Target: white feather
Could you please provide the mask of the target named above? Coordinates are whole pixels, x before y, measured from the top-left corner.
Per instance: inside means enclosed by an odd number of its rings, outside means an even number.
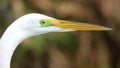
[[[47,27],[43,28],[39,27],[42,25],[38,22],[40,22],[40,20],[45,19],[55,19],[51,17],[49,17],[45,15],[33,13],[31,14],[29,14],[25,15],[18,19],[9,26],[2,36],[0,42],[0,68],[10,68],[10,64],[12,56],[16,48],[23,40],[36,35],[45,33],[50,32],[54,32],[61,31],[61,29],[57,27],[53,26],[54,27]]]

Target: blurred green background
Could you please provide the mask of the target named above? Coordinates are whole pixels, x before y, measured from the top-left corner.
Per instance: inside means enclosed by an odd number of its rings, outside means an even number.
[[[15,20],[21,16],[28,13],[40,13],[53,17],[60,19],[75,21],[82,22],[87,22],[95,24],[97,24],[109,27],[116,29],[112,31],[89,32],[91,31],[80,31],[65,33],[53,33],[43,34],[26,40],[20,44],[16,50],[13,56],[11,64],[11,68],[120,68],[120,30],[119,32],[120,26],[120,0],[0,0],[0,37],[8,26]]]

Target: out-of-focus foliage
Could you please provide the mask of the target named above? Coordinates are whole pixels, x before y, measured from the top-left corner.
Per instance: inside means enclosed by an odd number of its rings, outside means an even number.
[[[9,25],[15,20],[21,16],[28,13],[35,12],[44,14],[60,19],[70,20],[75,21],[88,22],[105,26],[110,27],[116,29],[113,31],[99,32],[81,31],[66,33],[50,33],[37,36],[26,40],[20,44],[16,50],[12,59],[11,67],[14,68],[120,68],[120,22],[120,7],[119,9],[120,4],[120,0],[0,0],[0,34],[1,36],[7,27]]]

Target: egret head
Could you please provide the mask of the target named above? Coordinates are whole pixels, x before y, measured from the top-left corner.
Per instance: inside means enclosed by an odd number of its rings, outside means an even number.
[[[1,47],[0,52],[0,68],[10,68],[10,62],[15,49],[16,49],[17,45],[25,39],[33,36],[45,33],[52,32],[65,32],[79,30],[96,30],[94,31],[101,30],[111,30],[111,29],[106,27],[94,25],[82,23],[77,23],[69,21],[65,21],[56,19],[45,15],[33,13],[31,14],[29,14],[25,15],[18,19],[10,25],[4,33],[0,40],[0,45],[1,43],[0,49]]]
[[[18,25],[17,28],[20,27],[20,30],[27,34],[31,35],[32,36],[45,33],[52,32],[66,32],[80,30],[93,30],[91,31],[96,30],[94,31],[101,30],[111,30],[111,29],[106,27],[95,25],[84,23],[77,23],[69,21],[59,20],[45,15],[33,13],[32,14],[28,14],[20,18],[16,21],[14,22],[20,22],[16,24]]]

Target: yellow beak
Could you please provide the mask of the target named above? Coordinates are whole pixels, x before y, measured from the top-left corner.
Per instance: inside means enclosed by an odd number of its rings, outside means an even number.
[[[76,23],[69,21],[60,20],[54,19],[52,19],[48,21],[52,22],[50,23],[58,27],[63,29],[74,30],[84,30],[97,31],[111,30],[113,29],[102,26],[95,25],[91,24],[83,23]]]

